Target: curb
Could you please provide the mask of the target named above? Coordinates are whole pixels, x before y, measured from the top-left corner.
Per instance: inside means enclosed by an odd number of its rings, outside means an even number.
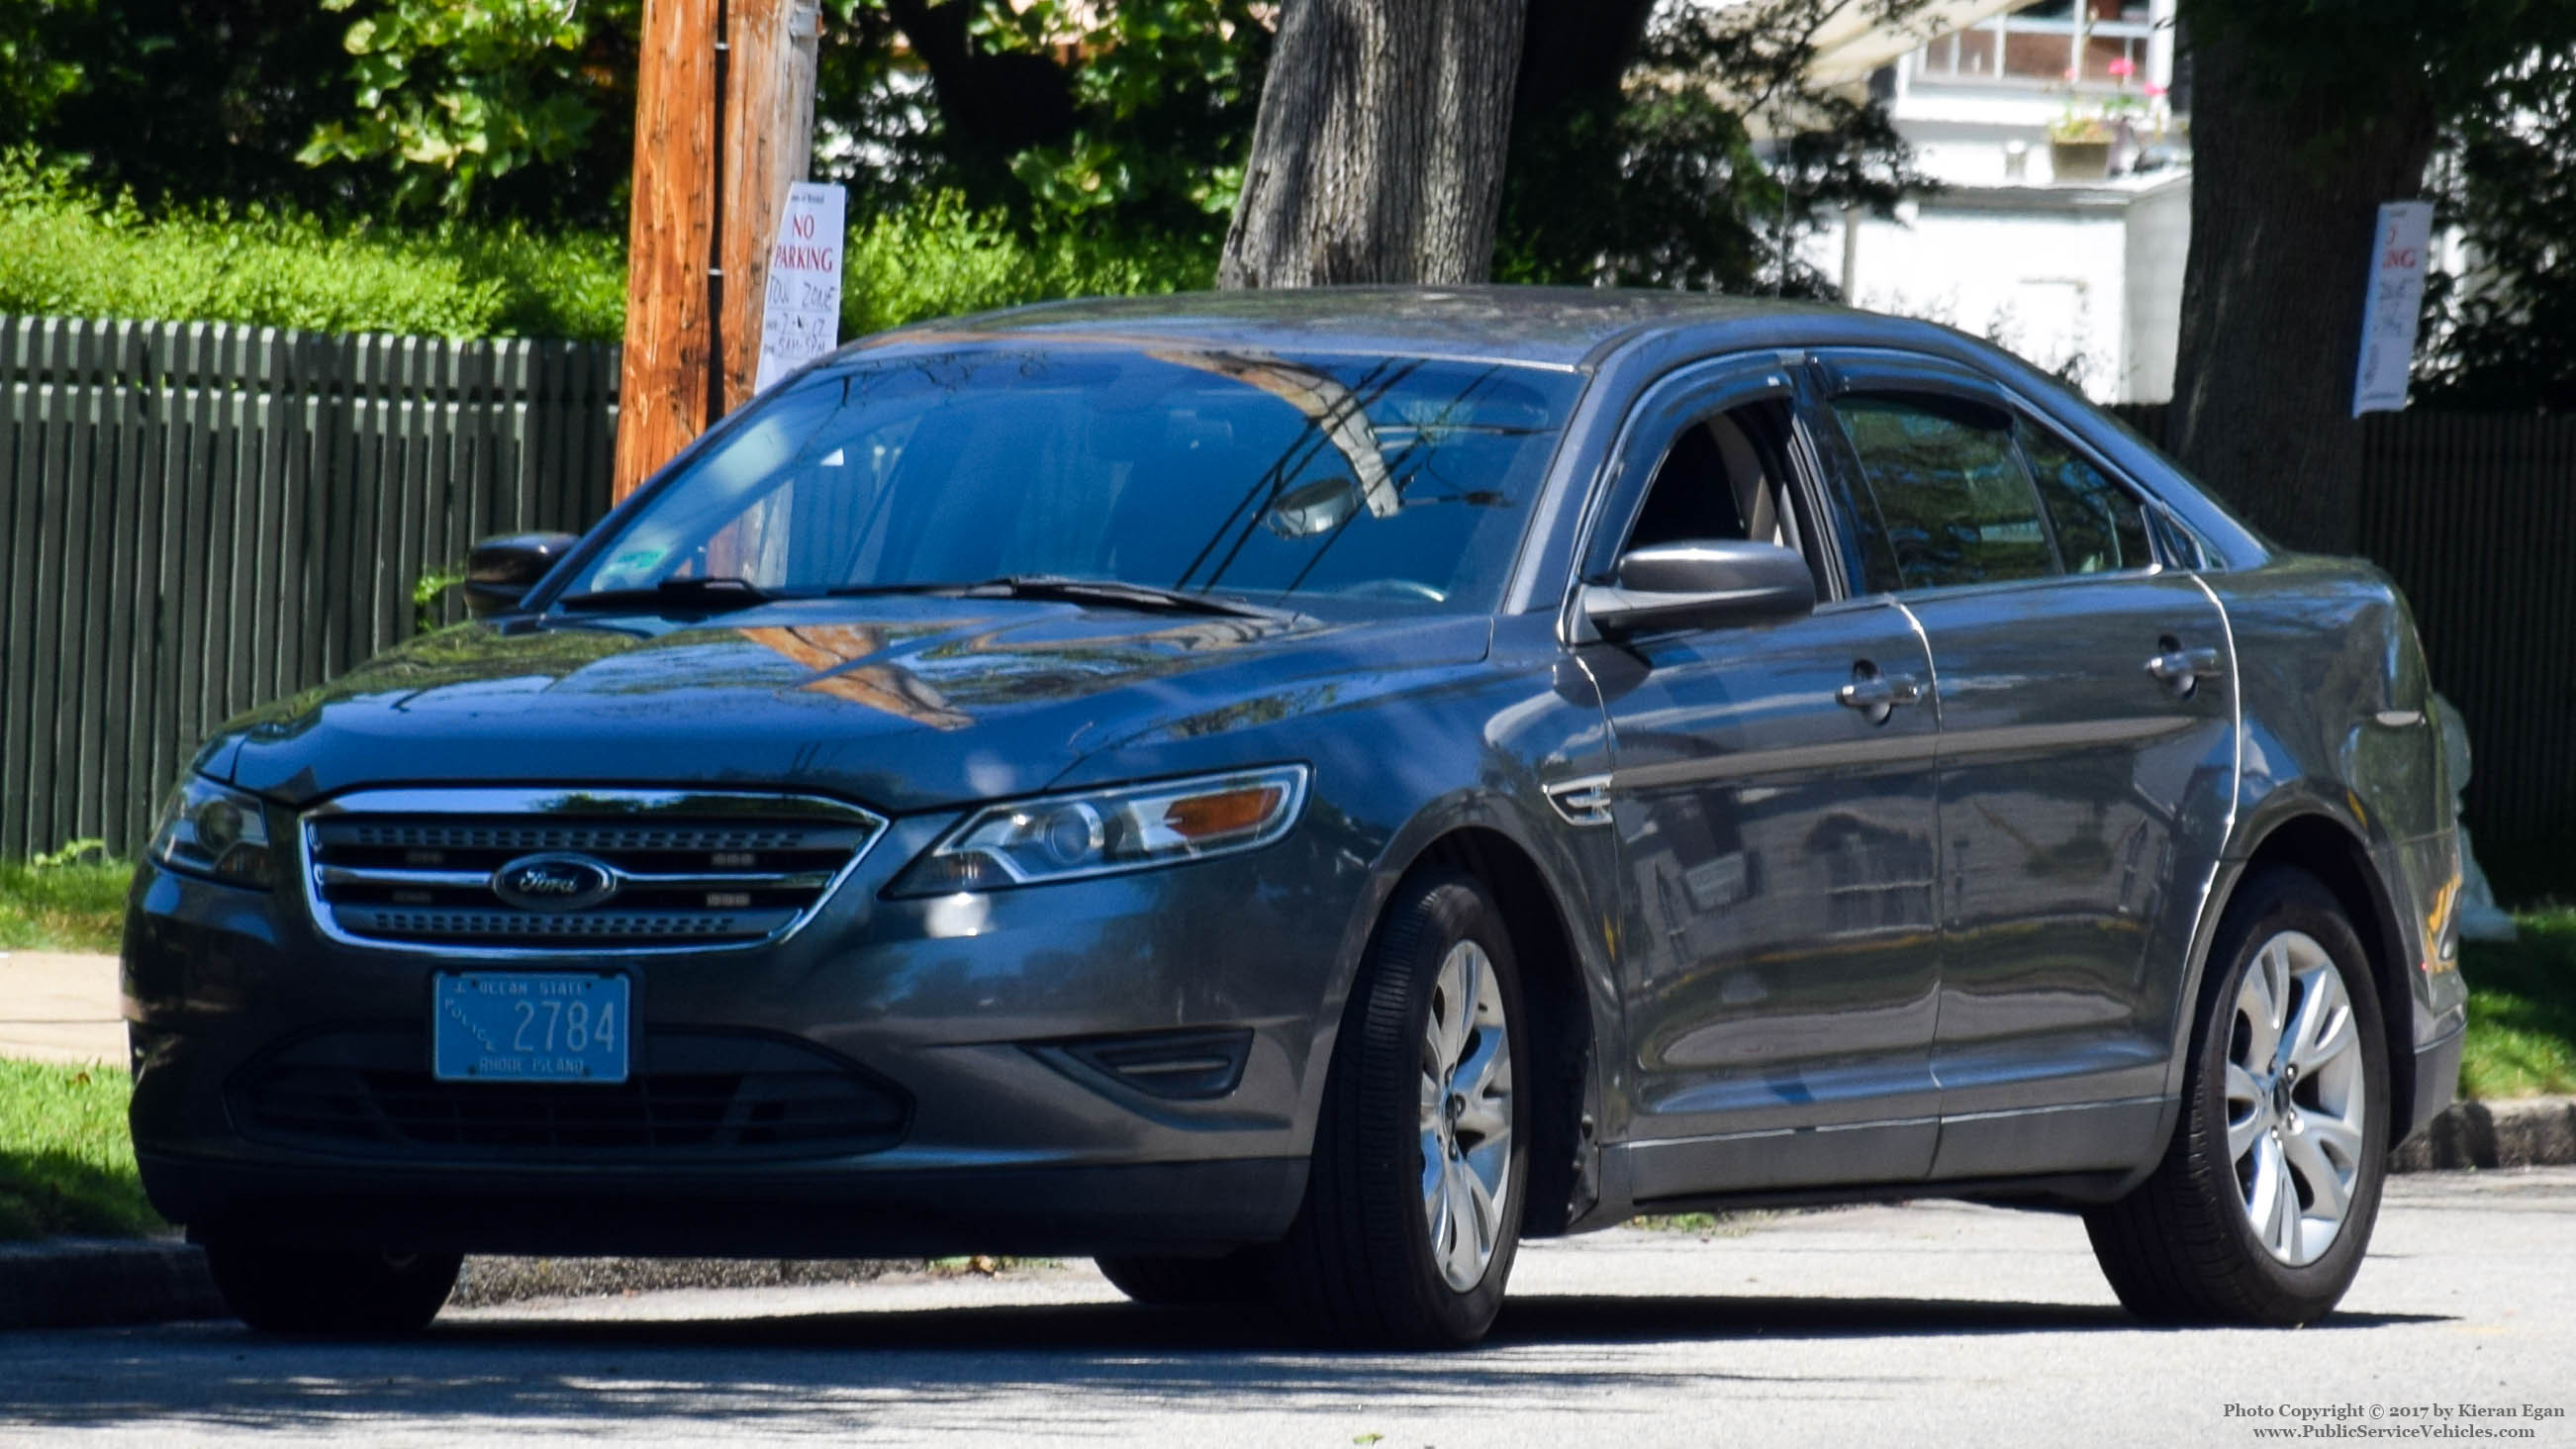
[[[55,1238],[25,1243],[0,1243],[0,1330],[97,1327],[233,1317],[209,1276],[200,1248],[176,1239]],[[574,1298],[676,1289],[756,1288],[861,1281],[924,1265],[918,1260],[788,1260],[478,1257],[470,1257],[449,1305],[463,1309],[549,1298]]]
[[[60,1239],[0,1246],[0,1329],[87,1327],[229,1317],[196,1247],[174,1240]],[[551,1296],[573,1296],[674,1287],[760,1286],[871,1277],[895,1264],[872,1262],[832,1262],[486,1259],[472,1261],[456,1298],[460,1306]],[[2576,1096],[2454,1104],[2390,1155],[2391,1171],[2406,1172],[2576,1165]]]
[[[197,1248],[179,1241],[58,1238],[23,1244],[0,1244],[0,1329],[85,1327],[229,1316]]]
[[[2391,1153],[2391,1170],[2399,1172],[2576,1165],[2576,1097],[2546,1097],[2495,1102],[2458,1102],[2440,1112],[2427,1127]]]

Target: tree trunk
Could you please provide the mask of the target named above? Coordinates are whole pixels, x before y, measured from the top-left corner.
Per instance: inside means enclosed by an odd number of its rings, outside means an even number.
[[[2195,170],[2170,443],[2179,458],[2275,540],[2291,548],[2346,553],[2354,546],[2362,431],[2351,410],[2379,203],[2419,196],[2436,126],[2424,81],[2404,47],[2393,47],[2383,88],[2368,109],[2310,90],[2285,93],[2251,48],[2221,27],[2206,26],[2193,36]]]
[[[1462,283],[1484,280],[1490,269],[1526,0],[1287,0],[1261,102],[1249,164],[1220,265],[1221,287],[1270,287],[1349,283]]]

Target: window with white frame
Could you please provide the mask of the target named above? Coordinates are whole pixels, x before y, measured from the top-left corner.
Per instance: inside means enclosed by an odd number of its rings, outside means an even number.
[[[2042,0],[1934,40],[1916,54],[1915,77],[1920,84],[2066,86],[2071,81],[2079,89],[2117,89],[2146,79],[2152,31],[2149,0]]]

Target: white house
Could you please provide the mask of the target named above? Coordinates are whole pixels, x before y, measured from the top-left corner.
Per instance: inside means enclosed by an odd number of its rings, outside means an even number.
[[[1810,258],[1857,306],[1933,318],[1987,337],[2072,378],[2096,401],[2159,401],[2170,398],[2189,222],[2189,153],[2175,85],[2173,0],[1952,0],[1898,29],[1854,21],[1819,44],[1818,78],[1867,85],[1888,102],[1895,124],[1943,190],[1901,208],[1897,221],[1850,216],[1815,240]]]

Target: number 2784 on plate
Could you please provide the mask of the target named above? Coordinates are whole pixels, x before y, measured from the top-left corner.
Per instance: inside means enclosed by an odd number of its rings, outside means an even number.
[[[471,972],[436,975],[433,994],[433,1076],[442,1081],[618,1083],[628,1078],[631,982],[626,975],[612,972]]]

